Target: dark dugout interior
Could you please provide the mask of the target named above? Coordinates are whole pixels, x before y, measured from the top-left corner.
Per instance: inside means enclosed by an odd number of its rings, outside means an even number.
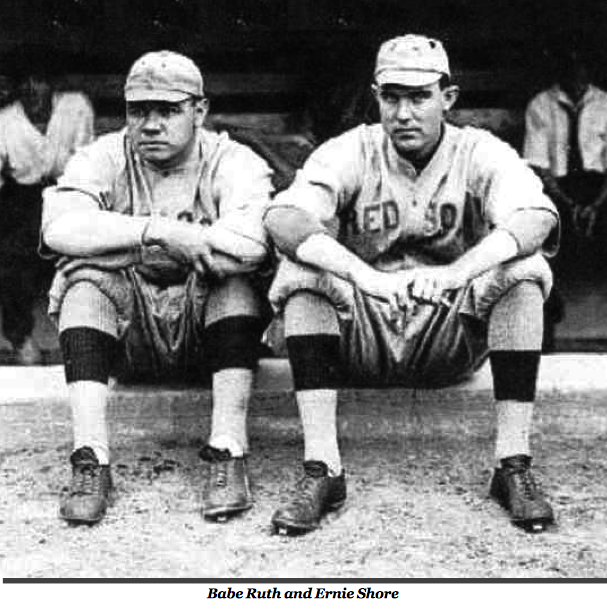
[[[21,64],[38,65],[65,75],[64,86],[80,86],[89,92],[100,115],[121,115],[121,79],[134,59],[145,51],[167,47],[192,56],[209,77],[209,89],[215,112],[297,112],[306,107],[312,110],[321,137],[340,129],[350,119],[341,117],[353,96],[371,79],[374,53],[382,40],[408,31],[434,35],[445,42],[463,90],[460,108],[522,108],[531,95],[549,82],[558,54],[571,45],[582,45],[595,69],[597,83],[607,85],[606,60],[607,3],[596,0],[497,0],[193,0],[29,0],[1,0],[0,5],[0,74],[8,75]],[[245,74],[252,77],[235,82],[221,75]]]

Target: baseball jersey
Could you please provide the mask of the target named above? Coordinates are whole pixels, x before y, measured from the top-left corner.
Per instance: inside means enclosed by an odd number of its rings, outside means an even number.
[[[426,167],[420,173],[407,161],[398,155],[381,124],[360,126],[324,144],[313,153],[288,190],[278,195],[273,205],[292,205],[300,207],[315,215],[344,245],[368,263],[383,271],[421,264],[446,264],[455,260],[495,228],[508,229],[517,240],[527,229],[520,213],[530,209],[544,209],[558,217],[553,204],[542,192],[542,183],[512,148],[486,131],[469,127],[460,128],[446,123],[440,144]],[[544,247],[549,251],[556,248],[556,230]]]
[[[219,134],[204,130],[198,131],[198,142],[189,158],[179,166],[164,170],[144,162],[134,150],[125,130],[103,136],[74,156],[56,187],[47,189],[44,196],[43,228],[57,216],[73,210],[74,198],[60,196],[65,192],[76,191],[90,196],[76,198],[79,209],[99,209],[137,216],[155,215],[192,222],[211,224],[219,220],[237,235],[252,239],[265,246],[266,238],[261,218],[272,191],[271,171],[266,163],[248,148],[233,141],[225,133]]]
[[[583,166],[586,171],[607,172],[607,92],[591,85],[578,104],[574,105],[565,92],[557,85],[540,93],[532,99],[527,108],[525,118],[525,136],[523,156],[533,165],[550,171],[557,177],[562,177],[568,173],[568,158],[569,132],[571,121],[569,114],[572,110],[579,113],[578,140]]]
[[[94,115],[92,107],[87,97],[77,91],[53,94],[51,117],[44,134],[29,120],[19,100],[0,110],[0,165],[3,169],[0,173],[0,187],[4,182],[4,176],[11,176],[17,183],[25,185],[39,183],[45,178],[57,178],[63,171],[68,160],[78,148],[90,143],[94,137]]]

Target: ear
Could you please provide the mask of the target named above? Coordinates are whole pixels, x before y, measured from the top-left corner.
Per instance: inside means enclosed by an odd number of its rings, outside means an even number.
[[[380,89],[379,85],[378,85],[374,83],[374,84],[371,85],[371,89],[373,96],[375,99],[375,100],[379,102]]]
[[[453,106],[456,102],[459,96],[460,88],[456,85],[450,85],[442,90],[443,102],[443,108],[445,112],[449,111]]]
[[[207,98],[203,98],[196,101],[194,106],[195,112],[195,123],[196,127],[202,127],[206,119],[209,109],[209,102]]]

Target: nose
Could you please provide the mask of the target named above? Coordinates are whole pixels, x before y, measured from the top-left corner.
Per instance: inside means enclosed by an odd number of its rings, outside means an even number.
[[[156,111],[152,110],[147,112],[142,123],[141,128],[143,132],[157,132],[161,130],[162,126],[162,120],[160,114]]]
[[[410,101],[405,96],[399,100],[396,110],[396,118],[400,121],[406,121],[412,118],[412,113]]]

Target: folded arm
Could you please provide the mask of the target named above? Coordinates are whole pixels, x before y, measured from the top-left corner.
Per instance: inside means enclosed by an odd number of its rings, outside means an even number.
[[[100,210],[91,197],[83,193],[68,191],[53,194],[54,197],[62,197],[72,209],[44,222],[42,234],[44,244],[56,252],[73,258],[106,257],[110,254],[138,251],[142,246],[156,246],[177,263],[190,264],[203,275],[206,270],[220,274],[232,274],[250,271],[265,258],[267,252],[264,244],[236,233],[229,228],[217,224],[206,226],[160,217],[141,216],[135,217],[110,211]]]
[[[535,231],[518,230],[518,224],[494,230],[466,253],[449,265],[429,266],[389,273],[376,270],[324,231],[323,225],[304,210],[284,206],[271,208],[266,215],[266,227],[280,250],[303,263],[336,275],[352,283],[367,293],[388,302],[393,310],[407,306],[413,306],[415,301],[425,301],[437,304],[444,302],[445,293],[464,286],[471,280],[485,272],[526,252],[522,251],[521,242],[525,250],[544,240],[557,220],[552,213],[539,210],[535,217],[529,215],[527,219],[538,223]],[[533,240],[527,235],[533,231]]]

